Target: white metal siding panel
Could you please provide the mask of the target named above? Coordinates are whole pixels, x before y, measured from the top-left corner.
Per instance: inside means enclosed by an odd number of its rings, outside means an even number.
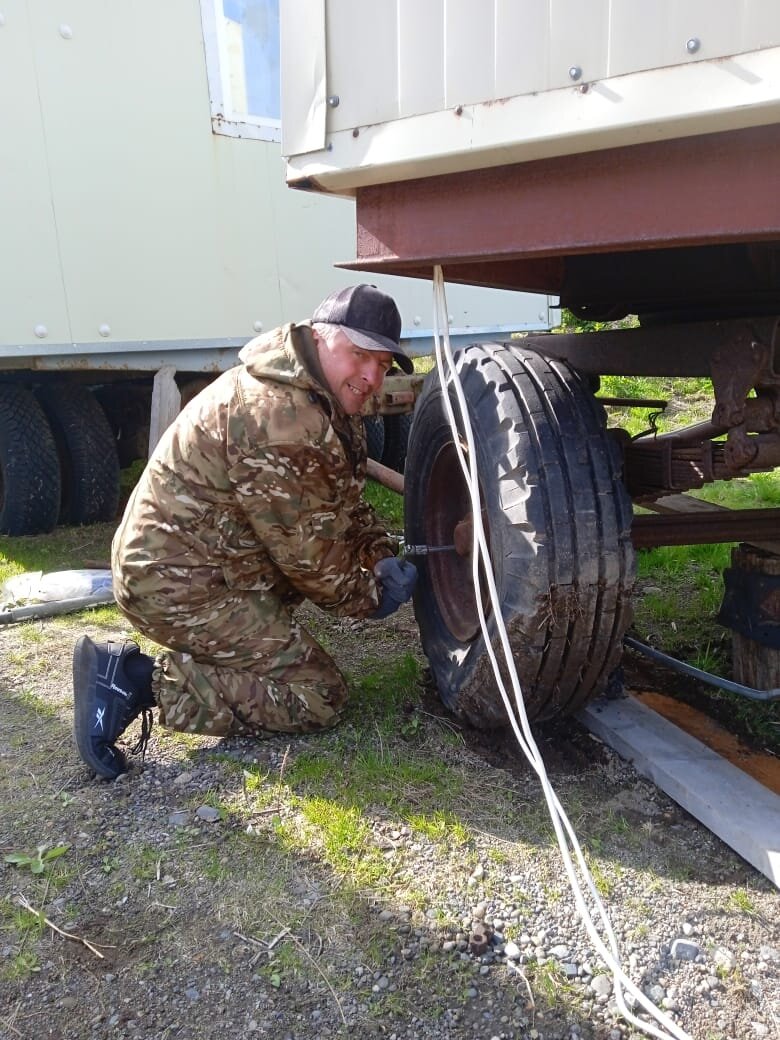
[[[550,42],[549,75],[547,83],[539,89],[549,89],[573,85],[573,81],[569,74],[570,67],[579,67],[582,71],[582,79],[586,81],[605,77],[607,70],[608,36],[610,0],[550,0]]]
[[[0,251],[0,342],[14,343],[37,342],[40,350],[45,350],[46,343],[70,340],[70,328],[59,260],[57,229],[49,191],[49,173],[44,131],[36,81],[35,59],[30,40],[26,0],[6,0],[2,9],[5,23],[0,30],[0,221],[2,244]],[[35,340],[35,326],[47,328],[47,339]],[[55,22],[50,29],[56,36],[59,23]]]
[[[213,321],[214,268],[219,246],[218,215],[214,208],[212,145],[198,7],[186,0],[172,0],[156,8],[154,19],[139,17],[137,9],[87,2],[36,1],[29,5],[37,52],[39,81],[64,275],[75,341],[97,340],[100,325],[110,325],[112,337],[123,341],[143,338],[151,325],[163,337],[175,335],[184,313],[186,326],[201,335],[215,335],[219,323]],[[64,41],[56,29],[63,19],[71,26],[72,38]]]
[[[650,69],[732,55],[780,44],[780,5],[774,0],[656,0],[651,4],[644,0],[621,0],[611,8],[609,76],[613,76],[644,69]],[[698,41],[698,48],[689,52],[686,45],[692,40]]]
[[[780,4],[775,0],[742,0],[740,7],[741,14],[739,35],[741,42],[740,52],[744,52],[780,44]]]
[[[286,6],[286,17],[282,21],[280,68],[281,72],[281,101],[286,117],[282,127],[282,150],[285,155],[298,154],[315,151],[324,147],[326,128],[326,55],[325,32],[325,0],[281,0]]]
[[[495,94],[499,99],[533,92],[542,89],[549,81],[549,0],[496,0],[496,21],[497,25],[495,45],[496,57]]]
[[[398,23],[397,0],[326,0],[327,94],[339,98],[338,106],[330,110],[328,124],[330,131],[387,121],[398,117]]]
[[[444,48],[443,15],[444,0],[398,0],[399,34],[399,112],[402,117],[438,110],[445,106],[444,84]]]
[[[485,0],[477,7],[469,0],[446,0],[444,13],[445,65],[446,78],[445,107],[467,104],[494,97],[495,78],[494,73],[495,10],[493,0]]]
[[[680,27],[674,24],[676,20],[675,10],[685,5],[685,0],[656,0],[652,4],[642,0],[622,0],[612,7],[610,26],[608,75],[619,75],[636,70],[681,63],[689,59],[685,44],[688,37],[680,39]]]

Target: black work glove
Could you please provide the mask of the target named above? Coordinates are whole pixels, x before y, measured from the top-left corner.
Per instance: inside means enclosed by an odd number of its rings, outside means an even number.
[[[380,599],[379,608],[370,616],[375,619],[383,619],[395,612],[401,605],[409,600],[413,594],[417,578],[417,569],[410,561],[394,557],[388,557],[379,561],[374,567],[373,573],[379,583],[380,591]]]

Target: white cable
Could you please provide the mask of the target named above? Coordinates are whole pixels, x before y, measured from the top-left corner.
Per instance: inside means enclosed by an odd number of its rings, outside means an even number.
[[[575,903],[586,930],[598,953],[612,973],[616,1004],[622,1016],[642,1031],[661,1040],[690,1040],[689,1035],[650,1001],[625,973],[621,965],[618,944],[604,905],[594,883],[575,833],[550,783],[541,755],[531,732],[498,594],[482,521],[482,505],[479,491],[476,450],[465,397],[450,346],[445,289],[442,268],[436,264],[433,275],[434,313],[434,341],[443,401],[453,436],[453,442],[470,496],[473,516],[472,575],[479,618],[485,645],[508,718],[517,741],[540,780]],[[515,712],[502,679],[483,608],[480,562],[490,597],[492,612],[514,696]],[[608,949],[589,913],[571,855],[572,851],[595,906],[609,944]],[[659,1025],[661,1029],[636,1017],[626,1006],[623,991],[624,987]],[[458,430],[449,390],[454,390],[460,414],[462,434]],[[461,436],[465,437],[467,449],[464,453]],[[522,725],[522,731],[518,726],[517,715]]]

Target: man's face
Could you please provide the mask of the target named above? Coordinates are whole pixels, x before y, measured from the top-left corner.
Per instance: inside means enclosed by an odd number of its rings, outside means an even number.
[[[393,363],[393,357],[390,351],[365,350],[354,345],[339,327],[318,325],[313,328],[314,335],[318,350],[320,363],[326,383],[347,414],[352,415],[360,413],[369,398],[380,390],[385,376]]]

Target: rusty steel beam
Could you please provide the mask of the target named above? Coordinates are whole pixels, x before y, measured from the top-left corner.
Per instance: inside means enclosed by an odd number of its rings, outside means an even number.
[[[527,336],[511,344],[517,349],[528,347],[548,356],[566,360],[583,373],[598,375],[670,376],[710,376],[712,358],[717,354],[725,353],[736,365],[741,353],[749,350],[753,341],[773,346],[777,340],[778,317],[757,317],[704,322],[675,323],[666,325],[574,334],[554,334]]]
[[[690,514],[666,515],[634,515],[631,530],[631,539],[635,548],[649,548],[663,546],[708,544],[736,541],[756,542],[776,539],[780,528],[780,509],[760,509],[756,510],[727,510],[710,513],[695,512]]]
[[[388,272],[429,278],[433,263],[442,263],[448,280],[458,280],[457,265],[471,265],[471,279],[481,269],[479,283],[559,294],[564,270],[549,259],[581,254],[780,240],[780,193],[776,189],[776,171],[780,162],[780,124],[623,147],[357,189],[357,261],[344,265],[360,271]],[[519,264],[513,272],[512,263],[533,258],[545,263]],[[490,271],[497,261],[502,264],[493,282]]]

